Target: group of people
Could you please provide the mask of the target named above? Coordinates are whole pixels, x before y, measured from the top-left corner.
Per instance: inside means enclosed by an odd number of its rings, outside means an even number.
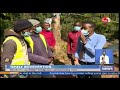
[[[36,19],[18,19],[14,24],[14,25],[13,29],[7,30],[5,30],[5,36],[6,38],[2,46],[1,61],[1,65],[2,71],[5,71],[5,65],[48,65],[54,60],[54,56],[53,53],[55,50],[54,46],[55,48],[56,41],[54,37],[53,33],[51,30],[51,24],[45,21],[43,25],[41,27],[40,21]],[[98,34],[94,31],[96,27],[95,23],[91,22],[83,22],[83,23],[76,21],[78,22],[75,22],[73,27],[73,31],[69,32],[68,34],[67,49],[67,53],[68,57],[71,61],[71,64],[74,65],[80,65],[78,64],[85,65],[91,65],[95,64],[95,49],[102,49],[105,43],[106,43],[106,39],[104,35]],[[27,77],[43,77],[45,76],[36,75],[38,76],[32,75]],[[8,77],[17,77],[13,75],[12,75]]]
[[[95,63],[95,50],[98,49],[102,49],[104,46],[106,42],[106,37],[103,35],[95,33],[96,26],[95,23],[89,21],[87,22],[82,22],[84,23],[76,22],[74,24],[74,28],[73,28],[74,30],[68,33],[68,39],[67,54],[69,58],[71,61],[72,65],[94,65]],[[78,75],[78,77],[83,78],[91,78],[93,77],[94,79],[94,76],[88,75]],[[101,76],[96,76],[98,77],[95,76],[96,78],[99,77]]]
[[[41,27],[39,21],[35,19],[18,19],[14,24],[14,25],[13,29],[7,30],[5,30],[5,34],[4,34],[6,38],[4,42],[3,43],[1,51],[2,51],[1,56],[1,65],[2,71],[5,71],[5,65],[37,65],[35,64],[42,65],[49,65],[52,61],[54,58],[53,52],[55,44],[55,40],[52,30],[51,32],[50,24],[48,22],[44,22],[44,23]],[[10,76],[9,74],[9,77],[17,77],[13,75]],[[31,75],[34,77],[38,77],[40,76]]]

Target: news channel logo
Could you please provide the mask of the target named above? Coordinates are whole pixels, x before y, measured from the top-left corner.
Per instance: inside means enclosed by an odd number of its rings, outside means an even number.
[[[96,49],[95,52],[95,64],[113,64],[113,50],[111,49]]]
[[[114,71],[114,66],[111,66],[101,65],[101,71]]]

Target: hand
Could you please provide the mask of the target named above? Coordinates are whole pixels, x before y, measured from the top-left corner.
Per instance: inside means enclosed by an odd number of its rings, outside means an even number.
[[[50,59],[49,57],[49,62],[50,64],[53,60],[52,56]]]
[[[74,61],[75,66],[76,65],[80,65],[78,61]]]
[[[5,78],[2,76],[0,76],[0,78]]]
[[[50,46],[50,49],[54,52],[55,51],[54,47]]]
[[[80,36],[82,42],[85,44],[86,40],[86,38],[82,33]]]
[[[80,65],[79,62],[79,61],[76,57],[74,63],[76,65]]]

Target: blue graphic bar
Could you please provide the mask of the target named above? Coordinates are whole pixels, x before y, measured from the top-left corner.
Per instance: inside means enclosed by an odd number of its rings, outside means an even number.
[[[62,71],[60,72],[65,71],[63,72],[68,71],[70,72],[71,71],[77,72],[75,71],[114,71],[114,66],[108,66],[94,65],[27,65],[23,66],[6,66],[6,71],[41,71],[39,72],[46,71],[46,72],[49,71],[47,72],[52,71]]]
[[[100,65],[25,65],[23,66],[24,65],[19,66],[21,65],[17,66],[18,65],[12,66],[6,65],[6,68],[100,68]]]
[[[120,73],[120,72],[20,72],[20,75],[31,75],[29,74],[36,75],[119,75]]]

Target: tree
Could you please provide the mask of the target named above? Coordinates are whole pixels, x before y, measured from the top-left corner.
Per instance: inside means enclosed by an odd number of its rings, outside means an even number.
[[[60,43],[59,43],[61,40],[61,36],[60,29],[61,31],[60,26],[60,17],[59,13],[53,13],[57,16],[53,18],[54,23],[53,24],[53,31],[56,41],[56,48],[58,48]],[[60,51],[56,49],[56,52]]]
[[[60,13],[52,13],[56,16],[54,17],[53,18],[53,23],[54,21],[53,26],[53,32],[56,40],[55,53],[55,59],[60,61],[63,62],[64,62],[65,58],[66,57],[68,57],[66,55],[65,48],[64,48],[66,44],[61,38],[61,31],[60,18]]]

